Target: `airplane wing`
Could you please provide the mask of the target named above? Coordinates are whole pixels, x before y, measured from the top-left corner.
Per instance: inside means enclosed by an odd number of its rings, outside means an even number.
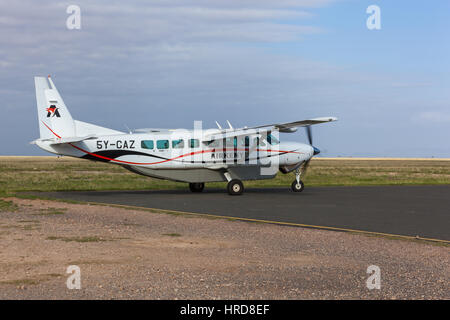
[[[213,140],[239,136],[245,136],[255,134],[259,134],[275,130],[286,133],[291,133],[296,131],[298,127],[303,127],[323,123],[330,122],[339,120],[335,117],[319,117],[321,118],[316,118],[285,123],[271,124],[252,127],[248,127],[236,129],[224,129],[204,136],[203,141],[209,141]]]
[[[274,124],[273,126],[279,130],[281,132],[293,132],[289,129],[293,128],[306,126],[323,123],[335,121],[337,121],[337,117],[320,117],[322,118],[317,118],[306,120],[302,120],[293,122],[278,124]]]

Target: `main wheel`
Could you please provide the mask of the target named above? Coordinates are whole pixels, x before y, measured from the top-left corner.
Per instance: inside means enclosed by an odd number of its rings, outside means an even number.
[[[298,182],[297,184],[297,180],[294,180],[292,184],[291,183],[291,187],[292,191],[297,192],[302,192],[304,189],[304,183],[300,180],[299,184]]]
[[[205,183],[189,183],[189,188],[191,192],[202,192],[204,188]]]
[[[231,195],[240,195],[243,193],[244,189],[243,183],[239,180],[238,179],[234,179],[230,181],[227,186],[228,193]]]

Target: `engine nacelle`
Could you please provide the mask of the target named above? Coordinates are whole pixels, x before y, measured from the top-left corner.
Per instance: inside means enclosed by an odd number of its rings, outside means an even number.
[[[286,133],[293,133],[297,131],[299,129],[296,127],[293,127],[289,128],[279,128],[279,132]]]
[[[288,165],[280,166],[279,169],[283,174],[286,174],[291,172],[295,170],[301,166],[304,162],[305,161],[303,161],[293,165]]]

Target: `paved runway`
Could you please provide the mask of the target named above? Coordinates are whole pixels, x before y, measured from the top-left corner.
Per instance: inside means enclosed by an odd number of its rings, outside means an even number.
[[[229,196],[224,189],[207,189],[202,193],[192,193],[187,190],[161,191],[106,191],[84,192],[50,192],[43,195],[54,198],[127,205],[236,217],[320,226],[341,228],[436,239],[450,240],[450,185],[444,186],[384,186],[362,187],[306,187],[302,193],[293,193],[288,188],[270,189],[246,189],[243,196]]]

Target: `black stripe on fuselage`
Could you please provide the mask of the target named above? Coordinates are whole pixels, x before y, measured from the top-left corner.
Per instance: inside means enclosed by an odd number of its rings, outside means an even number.
[[[155,155],[142,152],[127,150],[104,150],[82,156],[81,158],[91,160],[105,162],[110,162],[110,159],[115,159],[121,156],[128,155],[139,155],[151,157],[163,160],[169,160],[171,159]],[[191,163],[216,163],[215,160],[209,162],[201,161],[195,161],[191,160]],[[251,160],[255,160],[255,158],[251,159],[246,157],[245,162],[247,163]],[[287,153],[288,152],[283,152],[273,156],[279,156]],[[260,156],[256,156],[256,160],[260,160]],[[226,160],[224,156],[223,162],[226,163]],[[109,159],[100,158],[102,157],[110,158]],[[234,159],[235,164],[237,159]],[[96,157],[97,154],[100,157]]]
[[[127,150],[102,150],[104,151],[100,151],[90,154],[86,154],[81,158],[92,160],[105,162],[109,162],[110,160],[102,158],[101,157],[107,157],[105,158],[115,159],[121,156],[128,155],[138,155],[149,156],[160,159],[165,160],[167,160],[167,158],[162,157],[142,152]],[[100,157],[96,157],[95,155],[101,156]]]

